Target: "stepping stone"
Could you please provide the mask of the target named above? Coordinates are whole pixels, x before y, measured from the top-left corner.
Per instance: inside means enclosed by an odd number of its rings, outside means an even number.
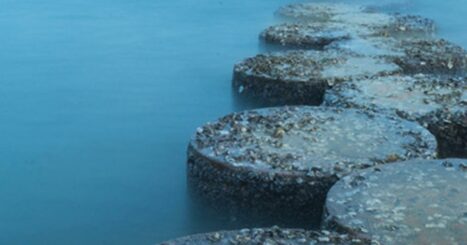
[[[341,83],[326,92],[325,104],[329,106],[364,109],[377,112],[395,114],[409,120],[417,121],[428,129],[437,137],[439,146],[439,154],[444,157],[455,156],[462,157],[467,155],[467,81],[465,77],[445,77],[421,75],[414,76],[391,76]]]
[[[420,73],[431,74],[440,74],[462,76],[467,76],[467,52],[461,47],[448,41],[441,39],[426,39],[428,40],[406,38],[402,40],[373,36],[366,37],[358,37],[347,40],[333,42],[332,44],[327,46],[327,48],[338,49],[344,49],[361,55],[385,57],[400,66],[405,74],[416,74]]]
[[[434,21],[430,19],[416,15],[407,15],[395,14],[392,21],[388,24],[374,30],[376,35],[388,37],[404,38],[409,37],[432,37],[436,31],[436,25]]]
[[[400,68],[393,63],[387,61],[383,58],[371,57],[360,55],[340,49],[335,50],[319,51],[293,51],[265,54],[261,54],[243,61],[235,65],[233,79],[233,87],[236,94],[269,105],[318,105],[322,103],[325,91],[328,86],[338,82],[369,77],[393,74],[400,72]]]
[[[356,5],[317,3],[303,3],[299,4],[292,4],[281,8],[276,12],[279,16],[301,22],[322,23],[328,24],[333,23],[338,23],[345,26],[347,31],[352,31],[361,35],[376,35],[390,37],[398,37],[432,36],[436,29],[434,21],[417,15],[388,14],[370,11],[365,7]]]
[[[467,159],[448,159],[444,160],[415,160],[370,168],[343,178],[333,186],[328,195],[326,203],[327,216],[326,220],[327,226],[370,238],[380,244],[467,244]]]
[[[460,75],[466,76],[467,72],[467,52],[461,47],[443,39],[422,40],[417,39],[413,40],[404,40],[394,48],[401,50],[404,54],[404,55],[395,58],[395,63],[402,67],[406,73],[432,73],[439,74],[437,73]]]
[[[348,14],[362,13],[365,10],[364,7],[356,5],[341,4],[321,3],[300,3],[296,4],[290,4],[282,7],[277,10],[276,14],[281,17],[289,18],[289,19],[306,21],[313,22],[325,22],[330,21],[336,16]]]
[[[302,107],[280,107],[240,112],[231,114],[198,128],[197,132],[190,142],[188,150],[188,174],[190,187],[195,194],[214,206],[229,207],[241,207],[237,210],[261,214],[284,221],[319,223],[326,194],[329,189],[339,178],[356,170],[380,164],[415,158],[433,158],[436,154],[436,140],[427,130],[415,123],[384,115],[349,109],[300,106]]]
[[[348,29],[352,30],[352,29],[363,37],[369,37],[378,36],[388,38],[402,39],[420,37],[432,37],[436,31],[436,27],[434,21],[417,15],[401,15],[399,14],[391,15],[380,13],[364,13],[360,14],[349,14],[336,17],[334,21],[339,23],[343,23]]]
[[[260,34],[260,38],[267,43],[285,46],[302,48],[321,49],[335,41],[350,39],[350,35],[344,28],[340,28],[337,26],[307,23],[287,24],[288,23],[269,27]]]
[[[276,227],[264,228],[246,229],[231,231],[223,231],[194,235],[185,237],[174,240],[161,243],[160,245],[182,245],[186,244],[201,245],[206,244],[229,245],[241,245],[274,244],[307,245],[311,244],[316,245],[370,245],[370,241],[345,234],[340,234],[328,231],[308,231],[300,229],[283,229]]]

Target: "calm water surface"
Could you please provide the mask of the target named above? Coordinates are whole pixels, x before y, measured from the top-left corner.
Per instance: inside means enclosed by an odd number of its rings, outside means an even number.
[[[272,13],[277,7],[292,2],[284,0],[255,1],[247,0],[229,1],[217,0],[185,1],[141,0],[137,1],[109,0],[84,1],[78,0],[58,1],[0,0],[0,244],[151,244],[170,238],[191,233],[242,226],[222,218],[202,215],[191,205],[186,193],[185,178],[185,152],[188,139],[198,125],[232,111],[242,109],[231,96],[230,81],[233,64],[245,57],[255,55],[260,49],[257,38],[258,32],[274,22]],[[440,35],[467,47],[466,23],[467,4],[466,0],[428,1],[393,0],[380,2],[384,9],[423,14],[436,20],[440,27]]]

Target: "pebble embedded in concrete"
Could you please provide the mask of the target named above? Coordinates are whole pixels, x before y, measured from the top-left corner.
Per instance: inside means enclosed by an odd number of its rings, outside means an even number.
[[[467,244],[467,194],[467,159],[422,160],[418,159],[405,162],[390,164],[367,169],[345,177],[334,185],[328,195],[326,203],[327,216],[326,220],[327,226],[357,234],[364,235],[382,244]]]
[[[341,234],[324,230],[322,231],[308,231],[300,229],[282,229],[278,227],[273,227],[271,228],[262,228],[246,229],[231,231],[222,231],[189,236],[161,243],[160,245],[176,245],[189,244],[200,245],[204,244],[221,245],[253,245],[262,244],[271,245],[278,244],[301,245],[332,245],[370,245],[370,241],[347,234]]]
[[[406,121],[399,118],[357,110],[319,107],[299,106],[301,107],[280,107],[234,113],[199,128],[189,144],[188,155],[188,174],[191,188],[200,196],[214,205],[242,206],[248,209],[255,209],[260,213],[268,213],[272,217],[280,217],[281,211],[292,220],[305,220],[321,216],[324,199],[328,190],[339,178],[357,170],[380,164],[415,158],[432,158],[436,156],[436,140],[427,130],[415,123]]]

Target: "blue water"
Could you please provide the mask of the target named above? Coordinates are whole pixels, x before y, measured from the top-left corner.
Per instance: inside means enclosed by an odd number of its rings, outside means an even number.
[[[230,82],[233,64],[245,57],[254,55],[261,49],[256,34],[275,21],[272,14],[277,7],[293,1],[288,0],[246,1],[202,0],[198,1],[178,0],[169,1],[77,0],[60,1],[0,0],[0,244],[151,244],[180,235],[232,227],[225,219],[200,216],[187,198],[185,178],[185,152],[188,139],[198,125],[235,110],[244,109],[231,97]],[[440,27],[440,35],[467,47],[466,23],[467,4],[464,0],[396,1],[382,1],[383,9],[423,14],[436,20]]]

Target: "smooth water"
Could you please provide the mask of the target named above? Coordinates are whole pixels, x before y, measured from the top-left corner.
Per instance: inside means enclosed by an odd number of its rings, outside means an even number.
[[[75,0],[62,1],[0,0],[0,244],[151,244],[190,233],[242,226],[220,217],[203,216],[191,205],[186,192],[185,174],[186,146],[189,138],[197,126],[230,112],[245,108],[232,99],[230,81],[233,64],[245,57],[254,55],[261,50],[257,37],[261,30],[274,22],[273,11],[291,0],[247,1],[204,0],[200,1],[176,0],[171,1]],[[439,23],[441,35],[466,47],[467,37],[465,30],[467,7],[465,0],[440,1],[436,0],[397,1],[382,1],[385,10],[400,10],[432,17]]]

